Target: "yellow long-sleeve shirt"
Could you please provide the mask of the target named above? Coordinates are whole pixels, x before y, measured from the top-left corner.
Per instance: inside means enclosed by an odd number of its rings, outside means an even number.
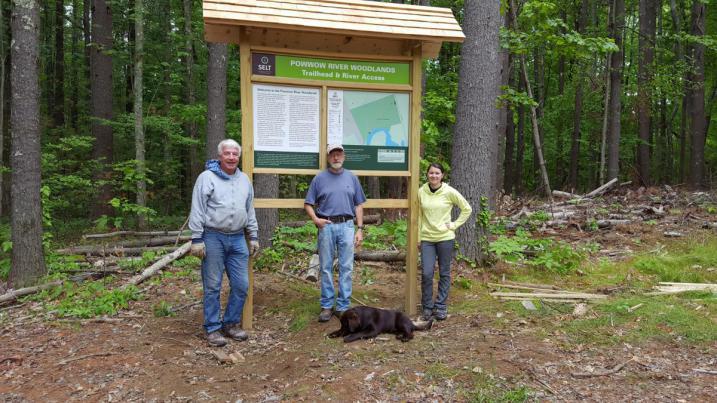
[[[465,198],[455,189],[446,183],[443,183],[437,191],[431,192],[429,185],[430,184],[426,183],[419,188],[418,196],[420,209],[419,220],[419,240],[424,241],[437,242],[455,239],[455,230],[467,221],[472,211],[472,208]],[[458,207],[461,212],[459,216],[455,221],[451,221],[451,213],[453,206]]]

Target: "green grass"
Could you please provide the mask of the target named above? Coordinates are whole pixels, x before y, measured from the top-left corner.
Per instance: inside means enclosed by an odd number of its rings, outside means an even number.
[[[278,311],[287,312],[292,318],[289,327],[289,332],[298,332],[306,328],[309,323],[315,320],[320,309],[319,302],[319,291],[308,285],[289,282],[287,284],[290,289],[297,292],[299,298],[291,298],[287,299],[287,304],[281,306],[277,308]]]
[[[557,323],[556,328],[564,331],[572,343],[614,344],[624,342],[635,343],[642,343],[653,340],[669,342],[684,341],[693,344],[711,343],[717,341],[717,297],[709,292],[667,296],[641,296],[617,298],[596,305],[592,308],[598,317],[590,317]],[[639,308],[630,312],[629,308],[642,304]]]
[[[573,306],[551,302],[542,303],[534,301],[537,311],[528,311],[518,302],[502,301],[499,306],[510,319],[514,315],[532,320],[536,329],[542,329],[545,334],[564,334],[566,343],[582,343],[607,345],[625,342],[634,343],[646,343],[651,341],[680,342],[701,345],[717,342],[717,294],[706,292],[694,292],[665,296],[644,296],[660,281],[678,282],[715,283],[717,278],[717,269],[717,237],[711,234],[700,238],[696,238],[653,246],[629,259],[613,262],[603,259],[594,259],[585,263],[581,268],[582,274],[571,274],[563,276],[544,271],[538,271],[524,266],[515,268],[507,278],[516,282],[554,284],[564,289],[593,292],[603,287],[618,287],[623,288],[606,300],[591,305],[591,312],[582,318],[574,318],[570,315]],[[456,305],[463,312],[480,311],[495,312],[496,307],[481,300],[467,299]],[[492,324],[498,326],[503,322],[498,319]],[[627,309],[643,304],[632,312]]]

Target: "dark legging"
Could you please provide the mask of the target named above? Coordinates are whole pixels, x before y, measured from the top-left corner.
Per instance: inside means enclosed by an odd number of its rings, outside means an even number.
[[[454,240],[448,240],[439,242],[421,241],[422,281],[422,308],[424,312],[429,312],[434,310],[445,313],[447,310],[447,302],[451,281],[451,277],[450,273],[452,257],[454,246]],[[439,265],[439,277],[437,297],[434,304],[433,297],[433,288],[434,268],[437,257]]]

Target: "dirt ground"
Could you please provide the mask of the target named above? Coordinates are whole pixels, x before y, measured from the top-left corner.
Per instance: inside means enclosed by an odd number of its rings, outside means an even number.
[[[716,366],[716,346],[694,347],[678,344],[622,345],[608,348],[579,346],[566,349],[560,334],[544,335],[529,321],[513,320],[498,327],[491,326],[497,315],[480,313],[452,314],[446,322],[436,322],[432,330],[416,333],[416,339],[405,344],[386,334],[375,340],[345,344],[340,340],[326,338],[326,334],[338,327],[338,319],[322,324],[313,319],[299,332],[288,331],[292,318],[285,308],[290,300],[309,300],[293,282],[270,272],[256,274],[255,325],[247,342],[231,342],[220,351],[237,355],[238,363],[220,363],[203,339],[201,305],[195,305],[179,311],[176,317],[154,317],[152,307],[160,299],[192,304],[201,294],[201,285],[185,277],[169,281],[145,291],[147,299],[133,303],[130,310],[107,320],[45,322],[31,319],[31,305],[10,310],[15,320],[27,316],[26,324],[6,326],[0,336],[2,351],[0,395],[4,401],[131,401],[135,400],[184,401],[468,401],[477,397],[482,389],[491,392],[527,387],[533,400],[647,401],[715,401],[717,386],[714,375],[694,373],[692,368]],[[364,295],[369,289],[376,306],[397,307],[402,304],[401,288],[406,275],[398,271],[384,270],[370,286],[356,286],[355,295]],[[635,356],[621,371],[605,376],[577,378],[570,374],[593,369],[609,369]],[[453,303],[476,297],[474,292],[453,290]]]
[[[201,285],[196,276],[169,276],[143,285],[143,300],[134,302],[117,316],[90,320],[43,320],[43,309],[33,302],[0,307],[6,317],[0,330],[0,399],[6,401],[374,401],[520,401],[639,401],[702,402],[717,401],[717,377],[712,373],[699,373],[695,368],[717,368],[717,343],[695,345],[675,338],[638,344],[579,345],[559,331],[547,331],[541,323],[506,307],[506,302],[491,299],[480,273],[454,265],[454,275],[472,280],[473,288],[452,287],[448,318],[404,344],[391,335],[347,344],[325,336],[340,326],[336,318],[325,324],[315,321],[319,309],[317,287],[269,271],[255,274],[254,325],[247,342],[231,342],[221,349],[207,347],[202,330]],[[401,308],[406,273],[388,264],[366,268],[359,263],[354,273],[354,295],[375,307]],[[645,245],[669,228],[655,226],[627,226],[621,231],[601,231],[595,238],[605,252],[629,250],[628,239],[640,238]],[[162,300],[180,308],[173,317],[156,317],[153,310]],[[577,243],[584,234],[576,229],[565,231],[563,239]],[[216,351],[233,355],[235,362],[221,362]],[[581,378],[578,373],[593,373]]]

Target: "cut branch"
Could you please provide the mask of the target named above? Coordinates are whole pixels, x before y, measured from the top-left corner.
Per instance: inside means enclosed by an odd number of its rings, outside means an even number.
[[[189,252],[191,246],[191,242],[187,242],[173,252],[167,255],[146,269],[141,273],[131,278],[123,287],[124,289],[130,285],[136,285],[144,281],[158,272],[173,261],[183,256]]]
[[[52,287],[59,286],[63,284],[63,282],[58,280],[59,281],[55,281],[32,287],[20,288],[22,289],[8,291],[8,292],[0,296],[0,304],[10,301],[12,301],[20,297],[36,293]]]

